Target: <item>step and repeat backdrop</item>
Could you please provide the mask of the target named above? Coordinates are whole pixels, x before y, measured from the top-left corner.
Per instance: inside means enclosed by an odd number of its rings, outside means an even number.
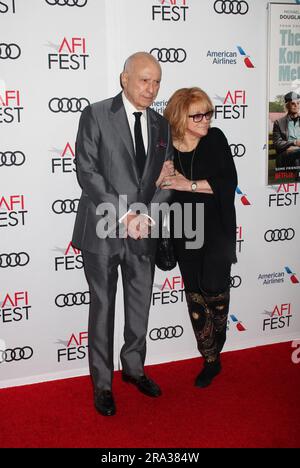
[[[300,251],[299,182],[266,185],[267,109],[267,1],[161,0],[5,0],[0,2],[0,323],[0,386],[5,387],[88,374],[88,345],[87,322],[90,297],[83,269],[82,255],[70,243],[80,193],[74,157],[76,133],[80,114],[87,104],[115,95],[120,91],[119,76],[126,58],[136,50],[148,51],[160,61],[163,71],[161,90],[152,107],[162,113],[171,94],[180,87],[200,86],[210,95],[215,106],[213,125],[221,128],[227,136],[240,179],[236,193],[238,263],[232,267],[231,303],[228,321],[228,338],[225,351],[296,339],[300,337]],[[149,323],[147,365],[198,356],[184,298],[184,288],[179,270],[167,272],[156,270]],[[115,369],[120,369],[119,354],[123,339],[122,286],[120,282],[117,298],[115,345]]]

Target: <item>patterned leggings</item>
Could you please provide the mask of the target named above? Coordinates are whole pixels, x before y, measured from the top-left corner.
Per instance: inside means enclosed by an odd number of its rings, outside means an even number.
[[[185,262],[179,261],[179,265],[185,286],[185,291],[187,304],[190,317],[200,354],[204,357],[207,362],[213,362],[218,360],[226,340],[227,322],[230,298],[230,292],[229,288],[231,263],[219,257],[205,258],[204,262],[198,259],[194,262]]]

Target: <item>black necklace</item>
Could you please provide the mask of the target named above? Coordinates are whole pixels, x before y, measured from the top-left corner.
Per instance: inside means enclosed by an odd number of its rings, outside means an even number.
[[[194,180],[193,177],[193,164],[196,151],[197,147],[197,145],[193,152],[191,161],[190,172],[190,180]],[[176,148],[178,156],[178,158],[180,166],[182,173],[186,179],[188,179],[187,175],[186,175],[184,170],[182,164],[180,156],[180,151]]]

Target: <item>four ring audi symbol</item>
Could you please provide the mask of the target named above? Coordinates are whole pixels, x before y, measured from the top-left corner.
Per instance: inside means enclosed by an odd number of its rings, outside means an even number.
[[[169,62],[174,63],[176,62],[181,63],[185,61],[187,56],[186,52],[184,49],[180,48],[177,49],[173,48],[160,48],[162,49],[157,48],[153,48],[150,52],[158,61],[164,63]]]
[[[13,43],[8,44],[6,43],[0,43],[0,59],[14,59],[12,60],[19,58],[21,54],[21,50],[19,46],[17,44]]]
[[[23,152],[19,151],[11,152],[13,151],[8,151],[4,152],[0,152],[0,167],[3,166],[20,166],[24,164],[25,160],[25,156]]]
[[[46,4],[47,3],[52,6],[58,5],[61,6],[73,6],[84,7],[87,3],[88,0],[46,0]]]
[[[7,254],[5,252],[4,254],[0,254],[0,268],[14,267],[19,266],[24,266],[28,264],[30,259],[29,255],[25,252],[13,253],[15,252]]]
[[[86,305],[90,304],[90,294],[89,290],[84,292],[78,292],[74,293],[62,294],[58,295],[55,299],[55,303],[58,307],[62,308],[63,307],[71,307],[77,305]]]
[[[230,0],[216,0],[214,4],[214,9],[216,13],[220,14],[224,13],[225,14],[238,14],[245,15],[248,11],[249,10],[249,6],[247,2],[246,1]]]
[[[230,287],[233,288],[237,288],[241,285],[242,281],[240,276],[236,275],[234,276],[232,276],[230,280]]]
[[[149,335],[150,339],[154,341],[167,339],[178,338],[182,336],[183,332],[183,327],[179,325],[174,326],[164,327],[159,328],[155,328],[150,331]]]
[[[240,157],[244,156],[246,151],[246,147],[242,144],[230,144],[230,149],[233,157]]]
[[[278,241],[291,240],[295,237],[295,233],[294,229],[290,228],[285,229],[284,227],[283,229],[279,229],[269,230],[265,232],[264,238],[266,242]]]
[[[64,200],[56,200],[52,205],[52,209],[54,213],[59,214],[65,213],[66,214],[73,213],[77,213],[79,199],[66,199]]]
[[[82,112],[85,107],[91,103],[85,98],[78,98],[74,97],[70,98],[62,97],[64,98],[59,98],[55,97],[50,100],[48,105],[50,110],[55,113],[63,112],[64,113],[70,112],[74,113],[78,112]]]
[[[33,350],[30,346],[26,346],[24,347],[17,347],[13,349],[9,349],[1,350],[0,348],[0,363],[5,362],[10,362],[17,361],[26,360],[30,359],[33,355]]]

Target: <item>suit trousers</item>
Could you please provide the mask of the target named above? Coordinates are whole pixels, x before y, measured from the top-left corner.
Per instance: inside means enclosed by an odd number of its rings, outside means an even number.
[[[86,276],[89,286],[91,297],[88,326],[89,365],[95,391],[100,390],[111,390],[114,366],[114,337],[115,305],[118,277],[118,270],[120,266],[122,276],[124,303],[124,344],[120,353],[120,357],[123,371],[132,376],[137,377],[144,374],[144,365],[146,353],[146,340],[149,312],[151,301],[155,262],[152,256],[134,254],[129,248],[125,238],[121,252],[110,256],[101,255],[87,251],[83,251],[84,267]]]

